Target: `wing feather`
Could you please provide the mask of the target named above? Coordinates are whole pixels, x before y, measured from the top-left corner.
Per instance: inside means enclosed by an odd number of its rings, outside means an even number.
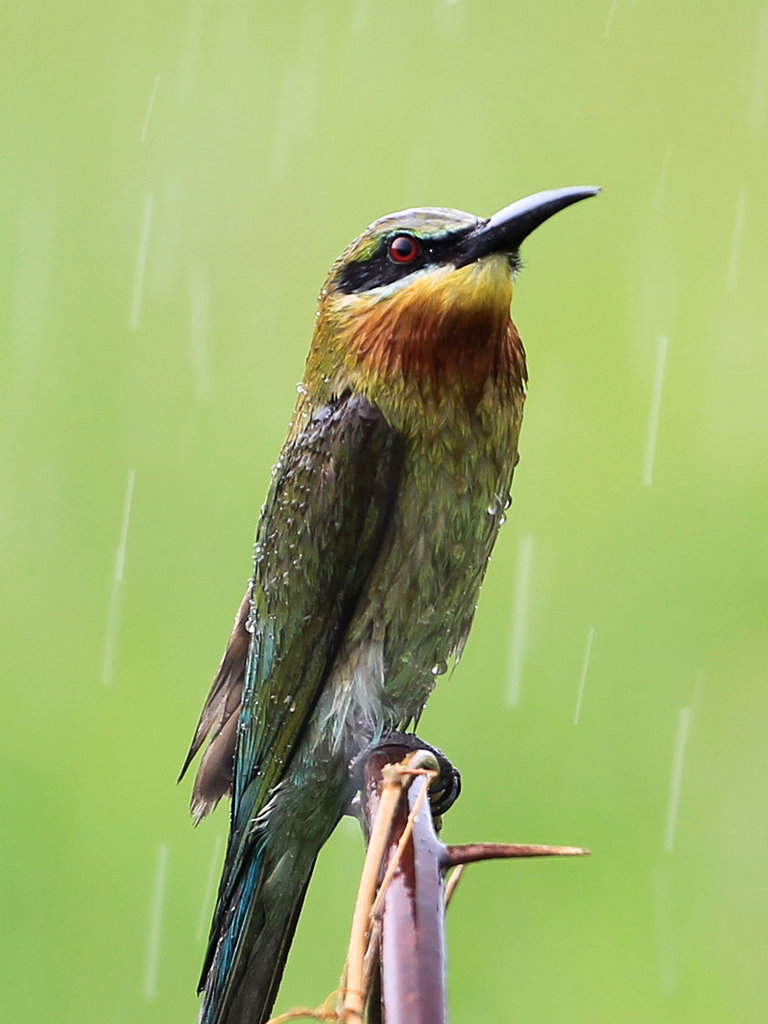
[[[398,489],[403,457],[403,440],[389,425],[379,410],[362,395],[349,393],[317,411],[303,432],[285,447],[277,464],[257,530],[252,583],[236,617],[230,640],[202,714],[184,769],[210,732],[212,738],[199,769],[192,802],[195,815],[200,818],[231,788],[233,796],[229,842],[203,973],[203,981],[227,924],[229,903],[242,872],[253,862],[264,834],[251,827],[284,775],[329,674],[362,591],[380,551]]]

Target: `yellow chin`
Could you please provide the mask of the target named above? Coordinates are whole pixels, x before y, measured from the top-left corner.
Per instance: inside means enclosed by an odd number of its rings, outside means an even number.
[[[493,254],[458,269],[444,267],[445,277],[439,284],[435,282],[441,293],[441,298],[444,303],[459,305],[467,309],[486,310],[496,309],[508,312],[512,297],[512,271],[507,257],[502,254]]]

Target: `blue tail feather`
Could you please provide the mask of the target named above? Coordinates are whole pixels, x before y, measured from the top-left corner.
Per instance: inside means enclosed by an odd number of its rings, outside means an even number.
[[[278,878],[268,862],[267,851],[263,848],[253,859],[232,892],[225,908],[217,908],[218,928],[212,933],[201,984],[204,993],[199,1019],[202,1024],[261,1024],[268,1019],[275,999],[316,856],[291,858],[290,871],[278,871]]]

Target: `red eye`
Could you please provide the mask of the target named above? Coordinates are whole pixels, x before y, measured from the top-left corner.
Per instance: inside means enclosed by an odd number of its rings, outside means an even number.
[[[409,235],[398,235],[392,239],[389,244],[388,253],[389,257],[393,262],[400,263],[409,263],[416,259],[420,251],[420,247],[418,241],[413,237]]]

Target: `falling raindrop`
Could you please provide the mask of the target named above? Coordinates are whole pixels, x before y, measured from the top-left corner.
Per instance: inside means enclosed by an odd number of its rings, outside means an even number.
[[[115,657],[125,563],[127,542],[132,506],[135,478],[135,470],[128,471],[120,535],[116,551],[113,578],[109,598],[102,670],[102,685],[110,685],[113,679]]]
[[[574,716],[574,725],[579,723],[584,690],[591,656],[594,633],[594,627],[590,627],[587,638],[585,651],[579,683],[576,705]]]
[[[160,74],[158,73],[155,77],[153,86],[144,119],[140,138],[140,142],[143,144],[146,140],[148,126],[155,101],[160,79]]]
[[[168,843],[162,842],[158,849],[156,861],[154,882],[150,910],[150,924],[143,992],[146,1001],[152,1001],[156,995],[161,929],[166,881],[168,857]]]
[[[665,852],[670,853],[674,848],[678,817],[679,801],[686,748],[689,733],[691,716],[691,709],[687,707],[680,708],[674,750],[668,804],[664,846]]]

